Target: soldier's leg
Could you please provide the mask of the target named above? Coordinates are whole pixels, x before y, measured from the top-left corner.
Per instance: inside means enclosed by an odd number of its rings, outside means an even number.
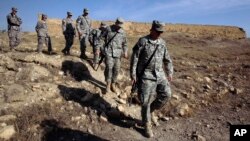
[[[142,106],[141,111],[142,121],[144,125],[145,129],[145,135],[148,137],[152,137],[153,135],[153,133],[151,127],[152,126],[151,121],[151,112],[150,106],[154,98],[156,86],[156,82],[155,81],[147,80],[144,79],[140,81],[139,84],[138,92],[141,97]]]
[[[67,35],[64,35],[65,39],[65,48],[60,52],[64,53],[65,56],[67,53],[66,49],[67,51],[68,39]]]
[[[98,64],[100,56],[100,52],[97,48],[96,50],[96,47],[93,47],[94,60],[93,58],[93,60],[94,64]],[[99,51],[99,54],[95,53],[98,51]]]
[[[107,94],[110,90],[111,81],[113,73],[114,72],[112,72],[114,64],[114,60],[113,57],[111,57],[107,55],[106,54],[105,61],[105,72],[104,70],[105,80],[107,84],[106,89]]]
[[[68,56],[70,54],[70,50],[74,42],[74,35],[70,35],[68,39],[67,49],[66,49]]]
[[[21,42],[21,36],[20,31],[16,31],[16,38],[15,47],[17,47]]]
[[[11,50],[14,49],[16,40],[15,36],[14,31],[10,30],[8,31],[9,41],[9,46]]]
[[[87,58],[86,53],[86,48],[87,44],[86,46],[87,42],[87,38],[86,35],[82,35],[80,42],[80,49],[81,53],[80,58],[84,58],[82,59]]]
[[[112,72],[113,70],[113,73],[111,85],[111,90],[117,94],[118,92],[118,90],[116,86],[117,79],[120,69],[121,62],[120,58],[116,58],[118,57],[114,58],[114,66]]]
[[[52,46],[51,41],[51,37],[46,37],[45,39],[45,43],[48,49],[48,53],[51,54],[52,52]]]
[[[40,37],[39,35],[38,40],[37,52],[40,53],[42,52],[43,45],[45,42],[45,37]]]
[[[171,91],[169,83],[166,79],[163,79],[159,81],[158,82],[156,90],[157,93],[156,98],[153,102],[151,106],[151,112],[152,112],[157,109],[159,109],[165,105],[168,100],[169,98],[170,100],[171,95]]]

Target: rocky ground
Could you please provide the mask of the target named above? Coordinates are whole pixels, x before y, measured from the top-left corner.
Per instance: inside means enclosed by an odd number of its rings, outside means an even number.
[[[79,54],[78,47],[74,47],[71,56],[63,56],[60,51],[63,47],[55,44],[55,53],[49,56],[46,53],[40,54],[35,53],[35,49],[36,43],[30,41],[30,35],[24,35],[24,41],[16,51],[12,52],[8,51],[6,35],[1,35],[0,72],[0,138],[4,140],[23,141],[76,141],[89,140],[98,141],[102,140],[137,141],[145,140],[174,141],[203,141],[208,140],[225,141],[229,140],[229,124],[250,124],[250,84],[250,44],[249,40],[238,40],[238,41],[214,39],[198,39],[189,37],[182,34],[172,33],[162,36],[168,43],[168,48],[174,63],[175,69],[174,79],[171,85],[173,93],[172,98],[166,106],[157,114],[160,121],[160,126],[153,128],[155,135],[152,139],[145,138],[142,133],[142,129],[140,126],[140,106],[134,102],[134,98],[132,106],[128,104],[131,89],[128,71],[129,67],[129,60],[122,59],[123,65],[119,79],[118,87],[121,89],[118,94],[112,93],[104,95],[105,86],[103,72],[104,68],[103,64],[98,71],[94,71],[91,66],[92,60],[82,60],[78,58]],[[138,38],[136,37],[129,37],[130,49]],[[87,54],[91,58],[92,54]]]

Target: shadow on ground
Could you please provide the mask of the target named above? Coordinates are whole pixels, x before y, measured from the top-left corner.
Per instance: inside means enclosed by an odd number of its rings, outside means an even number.
[[[64,73],[66,75],[71,75],[75,80],[81,82],[79,81],[85,80],[83,81],[87,81],[93,84],[101,89],[103,93],[105,90],[105,84],[102,82],[93,78],[88,69],[88,67],[87,67],[81,62],[75,62],[70,60],[66,60],[62,63],[62,67],[61,69]]]
[[[108,141],[106,140],[101,138],[94,135],[77,130],[75,130],[68,128],[64,128],[60,127],[59,123],[55,120],[53,119],[49,119],[51,120],[45,120],[41,122],[40,126],[41,126],[43,130],[43,134],[41,138],[41,141]]]

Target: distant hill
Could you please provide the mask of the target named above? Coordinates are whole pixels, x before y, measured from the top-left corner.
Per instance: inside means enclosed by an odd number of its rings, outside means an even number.
[[[222,39],[228,39],[232,40],[245,39],[246,37],[246,33],[243,28],[238,27],[234,26],[226,26],[206,25],[201,25],[181,24],[166,24],[165,29],[168,33],[173,33],[177,32],[178,33],[182,33],[188,36],[195,38],[202,38],[211,39],[215,38]],[[141,36],[146,34],[149,33],[150,27],[151,29],[151,24],[149,23],[129,22],[130,21],[126,22],[125,21],[124,28],[125,30],[129,36]],[[60,36],[62,36],[61,21],[60,19],[48,19],[48,25],[49,31],[51,35]],[[93,21],[93,23],[92,24],[94,28],[98,28],[100,24],[100,21]],[[110,25],[111,24],[115,22],[111,21],[106,21],[106,23]]]

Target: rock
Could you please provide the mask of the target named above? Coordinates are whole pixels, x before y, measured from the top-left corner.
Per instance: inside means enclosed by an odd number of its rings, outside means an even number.
[[[204,137],[200,135],[192,135],[192,137],[194,140],[195,141],[206,141],[205,137]]]
[[[207,83],[211,83],[212,82],[210,78],[208,77],[204,77],[204,79]]]
[[[128,102],[126,100],[122,99],[117,99],[117,102],[121,104],[126,104]]]
[[[107,116],[103,111],[100,116],[100,120],[106,122],[108,121]]]
[[[3,54],[1,54],[0,57],[0,66],[4,66],[8,69],[10,70],[14,70],[14,71],[18,69],[16,66],[14,61],[9,57]]]
[[[120,112],[124,112],[125,110],[125,108],[121,105],[120,104],[117,108]]]
[[[50,77],[50,72],[48,71],[49,70],[41,66],[35,64],[31,64],[24,68],[16,74],[16,79],[19,80],[27,80],[32,81],[32,82],[42,78],[44,78],[48,79],[49,75]]]
[[[172,97],[173,99],[178,100],[179,100],[179,96],[175,94],[173,94]]]
[[[126,100],[128,97],[126,93],[121,93],[119,96],[119,98]]]
[[[64,75],[64,72],[63,71],[59,71],[58,74],[60,75]]]
[[[210,88],[212,87],[207,84],[202,87],[205,89],[212,89]]]
[[[5,123],[1,123],[1,127],[6,127],[8,125]]]
[[[196,87],[191,86],[191,90],[190,88],[191,93],[194,93],[196,89],[194,88]]]
[[[6,90],[7,89],[5,94],[6,102],[11,102],[22,101],[26,99],[27,97],[26,98],[24,91],[25,93],[25,88],[21,85],[17,84],[14,84],[7,86]]]
[[[91,128],[88,128],[87,131],[88,133],[93,134],[93,132]]]
[[[236,94],[236,95],[243,92],[243,90],[242,89],[238,89],[232,86],[228,88],[230,89],[229,90],[232,94]]]
[[[191,112],[191,110],[189,106],[187,105],[189,104],[183,103],[179,105],[178,104],[176,111],[177,109],[177,113],[181,116],[184,117],[182,116],[186,116],[190,114]]]
[[[203,79],[199,77],[198,78],[197,76],[196,81],[201,82],[203,82]]]
[[[166,117],[166,116],[161,119],[164,121],[169,121],[170,119],[170,117]]]
[[[14,115],[3,115],[5,116],[0,116],[0,122],[14,121],[15,121],[17,117]]]
[[[11,125],[9,126],[3,127],[0,131],[0,138],[7,140],[8,140],[16,133],[15,129],[13,125]]]

